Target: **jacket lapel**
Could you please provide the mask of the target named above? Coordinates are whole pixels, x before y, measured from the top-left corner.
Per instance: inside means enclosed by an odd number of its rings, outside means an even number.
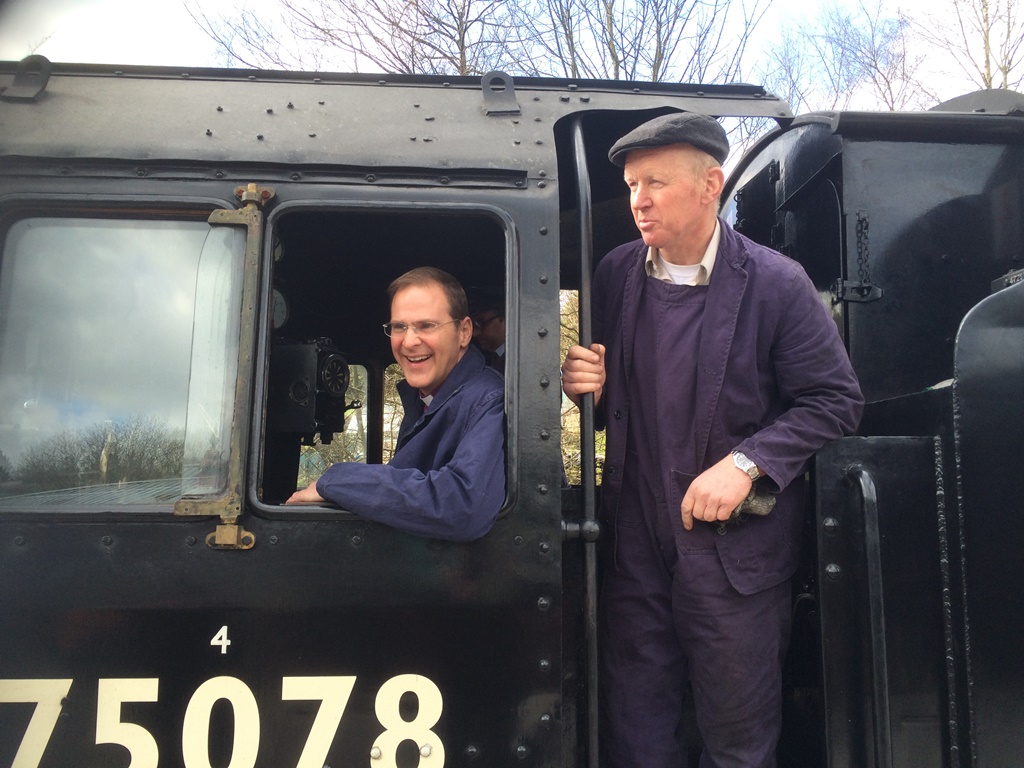
[[[724,381],[727,364],[734,340],[740,306],[746,289],[748,274],[744,268],[747,256],[746,250],[730,228],[721,221],[721,240],[709,286],[698,353],[698,379],[695,423],[697,427],[696,441],[698,466],[704,467],[708,460],[707,452],[711,429]]]
[[[624,286],[622,304],[622,332],[621,347],[623,351],[623,360],[627,393],[630,377],[632,372],[634,344],[639,303],[646,277],[646,271],[644,267],[646,248],[641,242],[631,266],[627,272]]]

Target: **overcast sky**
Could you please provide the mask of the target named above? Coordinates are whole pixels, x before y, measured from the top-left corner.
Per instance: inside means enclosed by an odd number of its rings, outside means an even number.
[[[46,56],[52,61],[86,63],[143,64],[175,66],[221,66],[227,62],[218,57],[214,44],[198,27],[187,12],[183,0],[0,0],[0,60],[19,60],[33,51]],[[761,40],[771,41],[780,24],[805,16],[817,6],[815,0],[772,0],[769,10],[758,31]],[[893,0],[906,10],[924,9],[932,10],[943,4],[934,0]],[[259,0],[236,0],[235,7],[258,5]]]
[[[218,58],[213,42],[194,23],[181,0],[0,0],[0,60],[19,60],[35,50],[53,61],[83,63],[147,64],[175,66],[218,66],[224,63]]]

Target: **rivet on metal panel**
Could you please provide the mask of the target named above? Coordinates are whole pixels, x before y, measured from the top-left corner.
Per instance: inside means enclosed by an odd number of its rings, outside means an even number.
[[[564,96],[560,96],[560,101],[567,103],[570,101],[570,97],[566,95],[562,95]]]
[[[546,376],[542,376],[539,383],[542,388],[547,388],[550,384],[550,379]]]
[[[148,175],[148,171],[144,168],[140,168],[136,170],[136,175],[139,177],[144,177]]]
[[[60,168],[60,172],[62,175],[66,175],[70,174],[70,168],[69,168],[65,166]]]
[[[373,174],[367,174],[365,178],[367,182],[374,183],[376,180],[376,176]]]
[[[588,96],[581,96],[579,100],[583,103],[589,103],[592,97]]]
[[[549,231],[547,227],[541,227],[538,232],[542,235],[547,235]],[[541,281],[542,283],[546,283],[546,276],[544,276]]]
[[[541,715],[540,720],[541,724],[545,726],[549,726],[552,721],[552,716],[547,713]]]
[[[538,484],[537,489],[539,494],[543,495],[548,493],[548,486],[545,484]]]
[[[842,571],[839,565],[834,563],[827,564],[825,569],[826,575],[829,580],[835,581],[841,578]]]
[[[301,179],[301,174],[298,172],[294,172],[291,174],[291,178],[293,181],[297,181]]]
[[[434,116],[429,116],[425,118],[425,121],[429,121],[427,122],[434,121],[436,118]]]
[[[539,146],[539,145],[543,145],[544,142],[543,141],[538,139],[538,140],[535,141],[535,144]]]
[[[480,753],[479,747],[473,744],[469,744],[464,750],[464,753],[467,758],[474,760],[479,757]]]
[[[706,92],[702,91],[697,91],[696,94],[698,96],[704,96]]]
[[[546,188],[547,185],[545,181],[540,181],[537,186],[539,187],[537,188]]]
[[[267,108],[266,111],[267,114],[273,114],[274,111],[273,108]]]
[[[25,545],[26,541],[24,537],[20,535],[14,537],[14,544],[19,547]]]
[[[419,754],[423,757],[429,757],[432,752],[432,747],[428,744],[423,744],[419,750]]]
[[[294,109],[294,105],[292,102],[288,102],[287,104],[287,108],[290,109]]]
[[[540,328],[538,331],[538,336],[542,338],[546,337],[548,334],[548,330],[545,328]]]
[[[108,535],[104,535],[101,540],[104,545],[108,547],[112,545],[113,541],[112,537]]]
[[[513,542],[516,546],[521,546],[524,542],[524,537],[518,535],[514,537]]]
[[[517,146],[521,145],[521,140],[514,140],[513,144]]]
[[[189,536],[186,538],[186,542],[187,546],[194,546],[197,542],[197,538],[194,536]]]
[[[382,753],[379,747],[374,746],[370,751],[370,757],[374,760],[378,760],[382,758]]]
[[[443,177],[439,180],[442,185],[446,185],[450,183],[450,179],[447,177]]]
[[[539,433],[541,440],[549,440],[551,435],[549,431],[547,430],[541,430]]]
[[[538,123],[543,121],[541,117],[535,117],[533,121]]]
[[[257,140],[261,140],[260,141],[264,140],[264,135],[262,134],[257,134],[256,136]]]
[[[550,550],[550,544],[547,542],[543,542],[539,544],[539,550],[541,554],[547,554]]]
[[[533,99],[534,102],[538,102],[540,101],[540,97],[538,96],[534,96]]]
[[[541,671],[546,672],[550,670],[551,664],[550,660],[546,659],[541,659],[539,663],[539,667]]]
[[[216,111],[221,112],[225,111],[223,107],[218,105],[216,108]]]
[[[351,539],[351,545],[354,547],[360,547],[362,544],[362,538],[358,535],[354,535]]]
[[[529,752],[526,746],[520,745],[516,748],[516,754],[517,758],[521,759],[525,759],[528,755]]]
[[[836,532],[839,528],[839,524],[837,519],[833,517],[828,517],[823,520],[823,528],[827,533],[832,534]]]
[[[212,136],[212,132],[213,133],[211,129],[207,128],[205,133],[206,133],[207,136]]]
[[[279,539],[277,535],[272,535],[269,539],[269,543],[272,545],[276,545],[279,541]]]
[[[310,133],[307,135],[311,138],[316,138],[317,134],[315,133]]]

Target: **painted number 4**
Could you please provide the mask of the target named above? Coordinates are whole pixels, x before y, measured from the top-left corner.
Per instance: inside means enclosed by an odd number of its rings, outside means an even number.
[[[228,648],[232,641],[228,637],[228,629],[227,625],[223,625],[220,629],[210,641],[210,646],[220,646],[221,652],[222,655],[226,655]]]

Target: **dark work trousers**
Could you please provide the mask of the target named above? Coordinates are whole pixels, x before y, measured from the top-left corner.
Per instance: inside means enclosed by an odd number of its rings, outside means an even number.
[[[696,364],[707,290],[697,286],[674,286],[648,277],[639,302],[630,389],[629,425],[621,491],[615,511],[605,509],[613,553],[604,559],[599,624],[602,768],[687,768],[682,714],[688,681],[692,689],[698,725],[704,744],[701,768],[760,768],[773,765],[781,721],[781,665],[789,635],[791,595],[788,581],[750,596],[737,593],[725,574],[716,547],[716,539],[736,532],[697,520],[692,531],[683,531],[679,502],[703,463],[694,446],[695,394],[699,377]]]
[[[781,725],[781,668],[786,649],[791,618],[791,594],[789,581],[750,596],[738,594],[729,583],[714,545],[719,526],[697,521],[692,532],[683,532],[680,516],[677,522],[657,513],[665,505],[649,504],[637,515],[621,515],[615,528],[614,552],[603,573],[599,621],[602,768],[684,768],[688,765],[682,714],[687,682],[691,683],[698,727],[705,745],[700,768],[756,768],[776,766],[775,751]],[[626,506],[636,490],[633,480],[627,478],[621,502]]]

